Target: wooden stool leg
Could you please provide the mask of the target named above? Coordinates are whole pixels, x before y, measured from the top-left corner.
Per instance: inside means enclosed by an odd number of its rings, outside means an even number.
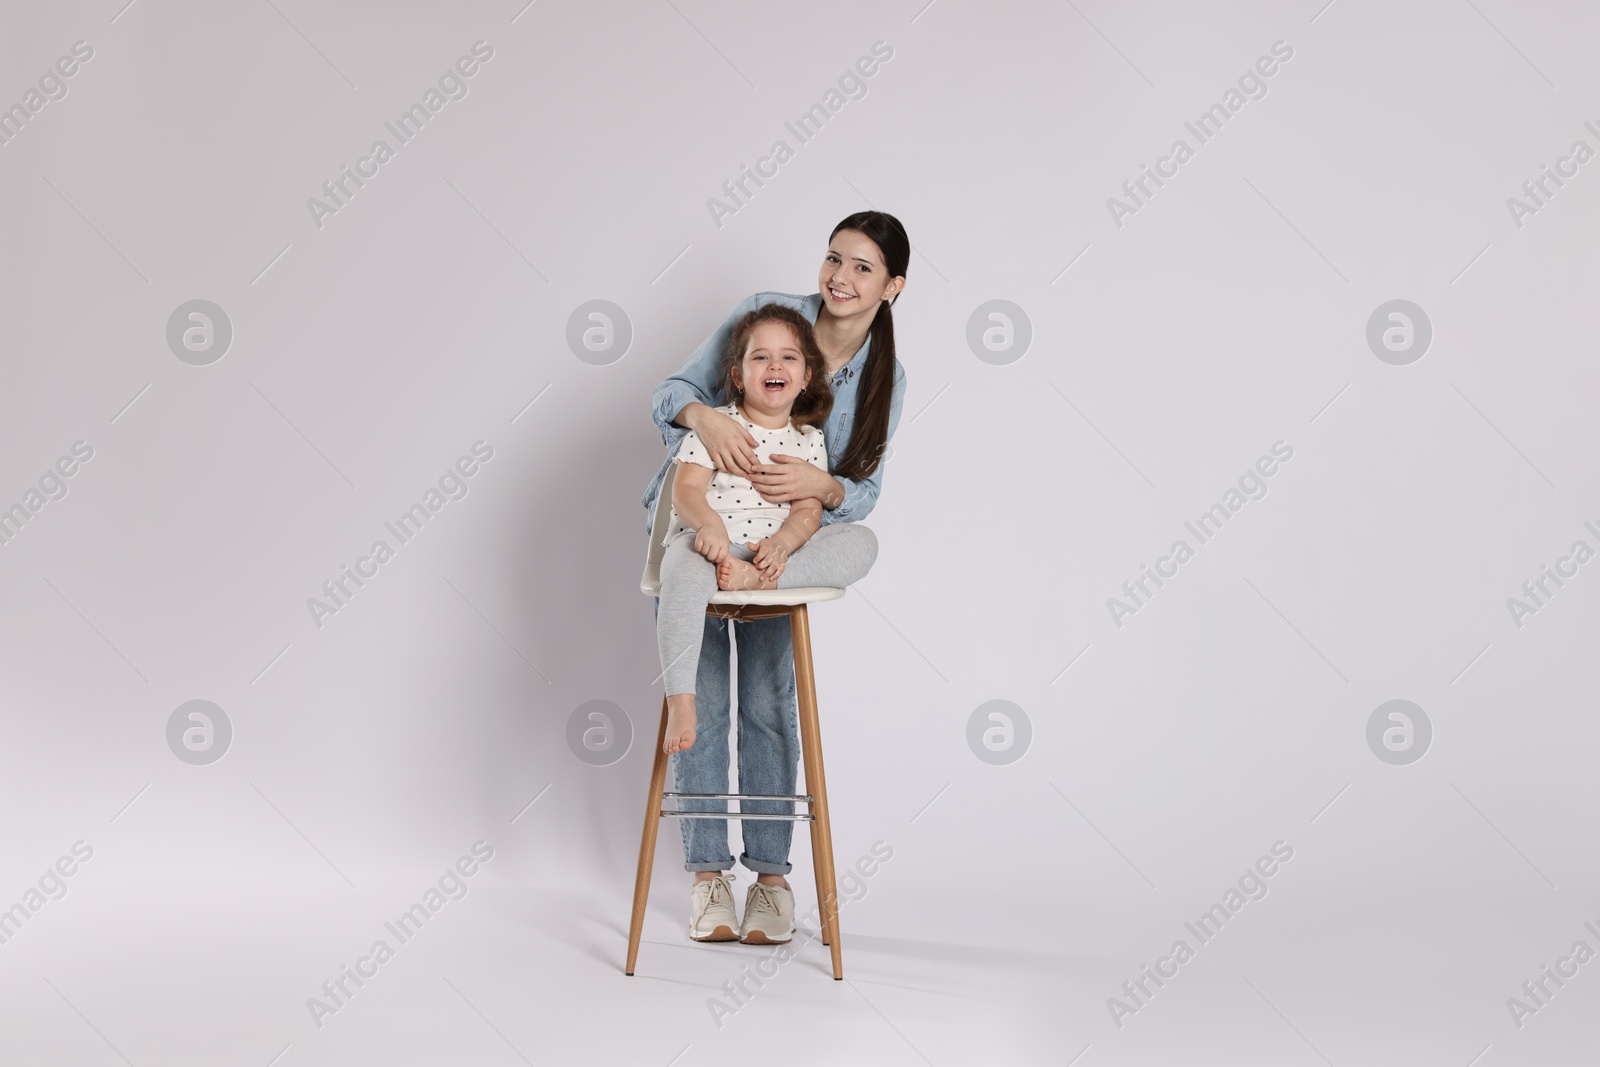
[[[813,802],[808,808],[814,817],[809,821],[809,828],[813,861],[814,885],[816,889],[821,923],[820,938],[823,946],[831,946],[833,940],[831,927],[822,908],[825,897],[825,888],[828,883],[823,857],[824,849],[817,804]],[[799,716],[799,732],[803,758],[807,794],[815,795],[811,787],[813,762],[811,737],[813,729],[813,721],[802,711]],[[797,697],[800,686],[797,679]]]
[[[663,750],[668,717],[667,702],[664,695],[660,723],[655,748],[654,760],[637,870],[625,974],[631,977],[634,973],[651,880],[656,840],[660,822],[668,757]]]
[[[837,894],[811,647],[810,643],[807,607],[803,603],[793,609],[790,616],[803,759],[805,764],[806,791],[811,797],[813,858],[818,874],[818,894],[821,907],[825,942],[830,948],[834,980],[843,980]]]

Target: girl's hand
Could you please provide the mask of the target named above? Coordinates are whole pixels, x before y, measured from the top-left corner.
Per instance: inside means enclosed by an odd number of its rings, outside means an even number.
[[[694,430],[706,447],[710,458],[719,470],[746,476],[759,465],[759,460],[754,450],[758,443],[748,431],[730,416],[709,407],[696,413]]]
[[[842,500],[839,486],[834,477],[803,458],[781,453],[772,453],[769,464],[757,464],[752,473],[746,475],[764,500],[775,503],[788,502],[808,497],[820,500],[825,507],[836,507]]]
[[[761,574],[762,578],[775,581],[783,573],[790,551],[770,537],[759,542],[749,545],[754,551],[754,556],[751,562]]]
[[[697,552],[714,564],[721,564],[730,554],[730,542],[724,526],[720,522],[715,526],[708,524],[696,532],[694,547]]]

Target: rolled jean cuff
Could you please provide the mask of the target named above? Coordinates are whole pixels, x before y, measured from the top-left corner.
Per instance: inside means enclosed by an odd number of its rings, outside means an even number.
[[[792,864],[786,861],[780,864],[753,859],[748,853],[742,853],[738,861],[748,869],[759,874],[786,875],[792,871]]]
[[[689,872],[712,871],[725,871],[731,869],[735,863],[731,856],[725,860],[717,861],[687,861],[684,868]]]

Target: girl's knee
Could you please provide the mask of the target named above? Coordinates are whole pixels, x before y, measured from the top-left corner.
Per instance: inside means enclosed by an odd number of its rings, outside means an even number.
[[[858,536],[861,541],[866,559],[869,567],[876,559],[879,547],[877,537],[871,529],[862,525],[856,524],[856,528],[860,531]]]

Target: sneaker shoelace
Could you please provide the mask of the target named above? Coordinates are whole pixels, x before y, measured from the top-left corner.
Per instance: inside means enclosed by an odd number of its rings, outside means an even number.
[[[766,912],[771,914],[775,917],[781,917],[781,912],[776,899],[771,890],[775,888],[763,883],[756,882],[753,887],[754,893],[748,904],[748,910]]]
[[[710,910],[715,904],[720,903],[732,908],[733,903],[728,883],[730,879],[724,878],[713,878],[706,881],[702,884],[709,884],[711,888],[707,892],[704,906],[701,910],[701,915]]]

